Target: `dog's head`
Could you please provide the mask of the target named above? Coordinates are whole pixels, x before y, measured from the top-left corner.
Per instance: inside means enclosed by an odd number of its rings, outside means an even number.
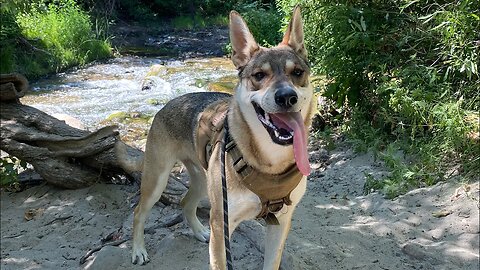
[[[258,45],[241,16],[233,10],[230,14],[230,37],[233,51],[232,60],[239,72],[240,81],[236,89],[235,98],[248,121],[252,128],[265,130],[273,143],[286,146],[293,145],[296,162],[298,167],[303,174],[307,175],[310,170],[308,162],[308,156],[306,148],[307,142],[305,123],[309,124],[313,92],[309,79],[310,70],[307,60],[307,54],[304,44],[303,24],[298,6],[294,11],[289,25],[280,44],[272,48],[265,48]]]

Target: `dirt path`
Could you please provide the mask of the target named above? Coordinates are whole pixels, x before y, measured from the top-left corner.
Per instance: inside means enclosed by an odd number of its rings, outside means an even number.
[[[312,165],[315,169],[309,180],[307,193],[295,213],[282,264],[283,269],[479,269],[479,184],[442,183],[432,187],[415,190],[393,201],[384,199],[380,194],[374,193],[363,197],[364,172],[380,175],[385,173],[385,169],[368,154],[354,154],[346,143],[340,143],[336,150],[328,153],[315,145],[311,146]],[[208,269],[208,245],[196,240],[184,221],[178,204],[158,203],[154,208],[147,224],[146,243],[152,260],[147,266],[140,267],[129,264],[131,240],[116,246],[107,246],[92,255],[83,265],[79,264],[80,259],[90,249],[101,245],[101,241],[119,230],[110,240],[128,239],[131,231],[132,217],[132,204],[137,187],[98,184],[88,188],[74,191],[60,190],[47,186],[38,186],[19,193],[1,193],[1,269]],[[264,225],[256,221],[242,223],[233,236],[233,250],[236,269],[261,269]],[[168,191],[175,200],[177,194],[184,193],[185,187],[177,181]],[[199,211],[202,222],[208,224],[208,206],[205,202]]]

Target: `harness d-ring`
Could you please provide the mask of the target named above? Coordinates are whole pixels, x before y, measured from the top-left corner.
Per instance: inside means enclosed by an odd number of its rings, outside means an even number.
[[[226,172],[225,167],[226,157],[225,152],[226,154],[226,145],[227,139],[229,135],[228,128],[228,120],[225,116],[224,127],[224,135],[222,139],[221,159],[221,174],[222,182],[223,204],[224,234],[225,249],[226,257],[226,265],[228,270],[233,270],[233,263],[231,254],[229,234],[228,211],[227,185],[226,180]]]

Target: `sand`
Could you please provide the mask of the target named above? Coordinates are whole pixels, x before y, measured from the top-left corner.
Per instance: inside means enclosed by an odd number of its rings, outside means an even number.
[[[362,194],[366,172],[379,177],[388,173],[380,161],[375,161],[372,154],[355,154],[345,142],[339,142],[335,150],[328,152],[313,144],[310,149],[313,172],[309,178],[307,192],[294,214],[293,222],[284,253],[281,269],[468,269],[479,270],[479,183],[459,183],[453,180],[430,187],[417,189],[393,200],[385,199],[380,193]],[[130,264],[131,232],[133,207],[137,198],[138,185],[126,185],[98,184],[81,190],[62,190],[46,185],[37,186],[18,193],[1,192],[1,269],[208,269],[208,244],[197,241],[183,219],[178,203],[179,195],[185,192],[184,183],[189,182],[185,175],[180,175],[182,181],[170,180],[168,196],[155,205],[147,224],[146,244],[152,261],[143,267]],[[241,224],[231,237],[235,269],[262,269],[263,251],[264,223],[258,221],[249,221]],[[80,264],[80,260],[89,250],[102,245],[102,241],[116,245],[107,245],[87,258],[85,263]],[[208,203],[204,202],[198,212],[202,222],[208,225]]]

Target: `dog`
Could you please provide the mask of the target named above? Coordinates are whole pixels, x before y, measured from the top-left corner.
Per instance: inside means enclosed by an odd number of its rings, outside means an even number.
[[[267,223],[266,245],[264,257],[264,269],[278,269],[294,210],[306,190],[306,179],[310,171],[307,148],[308,132],[314,107],[313,88],[309,80],[310,71],[304,41],[303,25],[299,7],[296,7],[281,43],[274,48],[265,48],[258,45],[242,17],[235,10],[230,13],[229,26],[232,49],[232,60],[238,72],[239,81],[233,95],[211,92],[186,94],[170,101],[156,114],[148,134],[144,158],[140,200],[134,211],[132,263],[146,264],[149,260],[144,241],[144,223],[152,207],[159,199],[166,186],[169,174],[176,161],[182,161],[190,177],[190,188],[181,202],[186,220],[198,240],[209,243],[210,269],[226,269],[226,260],[223,225],[221,166],[222,139],[228,126],[227,151],[225,162],[226,178],[228,189],[228,218],[230,235],[241,221],[264,217]],[[210,231],[197,219],[196,212],[199,201],[207,196],[210,201]]]

